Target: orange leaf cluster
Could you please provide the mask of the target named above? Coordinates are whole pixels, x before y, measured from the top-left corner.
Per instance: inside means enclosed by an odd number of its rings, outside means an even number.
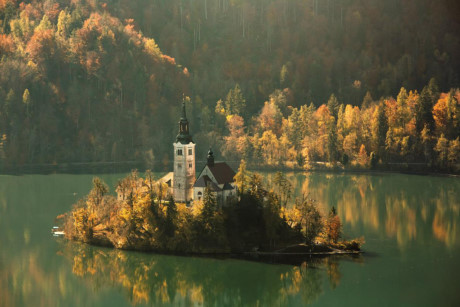
[[[0,34],[0,55],[7,53],[10,53],[14,51],[15,47],[14,48],[14,43],[11,37],[5,34]]]
[[[163,60],[168,63],[172,65],[176,65],[176,62],[174,58],[170,56],[166,55],[163,54],[162,57]]]

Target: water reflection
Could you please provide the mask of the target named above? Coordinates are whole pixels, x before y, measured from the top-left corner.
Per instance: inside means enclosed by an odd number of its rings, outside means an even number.
[[[72,273],[86,281],[89,287],[101,291],[105,286],[122,288],[124,293],[133,304],[177,304],[234,305],[254,306],[259,305],[306,305],[316,301],[323,292],[324,280],[329,280],[330,287],[334,289],[341,281],[340,265],[337,258],[316,259],[303,263],[299,266],[283,265],[275,265],[231,259],[224,260],[205,258],[171,256],[139,253],[97,248],[78,243],[64,242],[60,253],[72,264]],[[349,259],[361,261],[361,257]]]
[[[353,306],[357,304],[351,298],[363,296],[363,284],[377,276],[381,278],[370,286],[368,299],[376,298],[382,289],[394,297],[403,297],[402,292],[412,293],[413,289],[405,286],[417,284],[423,279],[427,286],[410,298],[418,297],[420,303],[435,305],[446,298],[451,298],[446,305],[454,305],[458,267],[460,211],[460,180],[456,178],[445,178],[401,175],[356,175],[288,174],[298,194],[305,192],[315,198],[325,211],[334,205],[344,223],[344,230],[351,237],[364,234],[368,242],[364,247],[366,251],[379,253],[379,260],[366,258],[366,266],[348,266],[347,260],[331,258],[305,264],[301,266],[265,264],[245,261],[165,256],[108,250],[66,242],[56,242],[49,233],[55,216],[67,210],[76,199],[75,193],[80,196],[86,194],[90,188],[92,175],[12,176],[0,176],[0,306],[123,306],[127,304],[175,304],[188,305],[202,302],[207,305],[303,305],[313,302],[326,304],[336,296]],[[103,178],[112,186],[122,175],[108,175]],[[386,272],[403,271],[397,281],[390,273],[386,279]],[[395,258],[395,249],[403,250],[405,257]],[[274,175],[266,174],[267,179]]]
[[[42,265],[41,260],[36,252],[31,252],[27,255],[16,255],[15,260],[7,262],[4,255],[0,258],[0,306],[53,306],[56,304],[55,293],[59,294],[58,284],[53,275]]]
[[[363,175],[309,173],[309,174],[290,173],[287,177],[293,183],[296,195],[307,194],[316,199],[324,213],[334,205],[347,230],[353,235],[358,236],[364,233],[374,232],[379,235],[395,239],[400,249],[404,250],[411,242],[417,240],[442,242],[448,249],[459,243],[458,236],[460,217],[460,180],[456,178],[443,178],[390,174],[369,176]],[[269,173],[265,175],[267,183],[271,182],[274,174]]]

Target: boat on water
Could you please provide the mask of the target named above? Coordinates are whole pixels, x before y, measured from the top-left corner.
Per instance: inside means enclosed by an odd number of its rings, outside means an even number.
[[[52,230],[51,228],[52,235],[56,237],[65,235],[65,232],[57,226],[53,226]]]

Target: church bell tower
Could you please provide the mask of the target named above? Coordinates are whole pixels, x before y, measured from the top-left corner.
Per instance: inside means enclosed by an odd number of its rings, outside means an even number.
[[[193,141],[189,131],[189,124],[186,117],[185,100],[182,103],[182,114],[179,123],[179,133],[176,138],[176,142],[174,144],[174,168],[173,191],[173,195],[176,202],[188,202],[192,200],[193,196],[193,185],[195,181],[195,144]]]

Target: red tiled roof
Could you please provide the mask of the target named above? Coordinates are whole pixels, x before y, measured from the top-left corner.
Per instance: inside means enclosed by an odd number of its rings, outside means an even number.
[[[215,178],[217,180],[218,184],[222,184],[234,182],[234,177],[236,174],[230,167],[227,163],[223,162],[220,162],[216,163],[212,166],[207,165]]]

